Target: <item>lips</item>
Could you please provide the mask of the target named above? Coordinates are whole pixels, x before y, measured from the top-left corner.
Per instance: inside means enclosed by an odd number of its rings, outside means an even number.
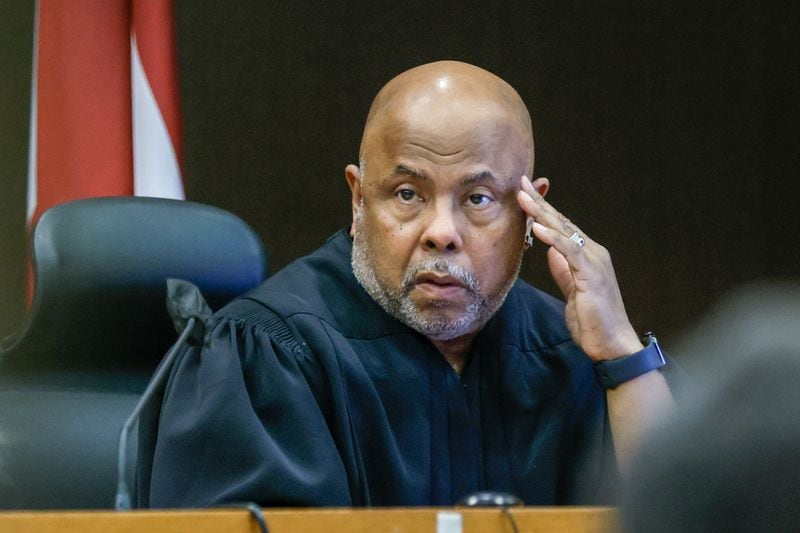
[[[448,299],[462,294],[466,289],[466,284],[459,279],[452,276],[433,273],[422,273],[415,279],[415,286],[436,299]]]
[[[422,273],[416,277],[416,284],[427,283],[442,286],[450,286],[452,285],[464,288],[465,284],[460,280],[450,275],[446,275],[433,273]]]

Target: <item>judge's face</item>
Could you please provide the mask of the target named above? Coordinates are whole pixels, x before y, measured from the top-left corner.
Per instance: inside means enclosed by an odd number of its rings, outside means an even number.
[[[477,332],[500,306],[517,275],[522,257],[525,218],[516,200],[521,175],[530,172],[532,143],[504,108],[487,101],[461,101],[446,105],[426,105],[425,101],[408,103],[388,115],[364,138],[362,174],[353,164],[346,171],[353,195],[354,221],[352,230],[354,237],[353,265],[357,278],[377,302],[398,319],[430,338],[447,341]]]

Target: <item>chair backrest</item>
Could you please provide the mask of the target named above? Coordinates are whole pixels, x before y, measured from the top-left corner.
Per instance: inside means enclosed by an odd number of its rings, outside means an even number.
[[[43,214],[33,233],[33,257],[36,280],[33,302],[27,321],[18,333],[0,343],[0,508],[111,508],[116,480],[116,442],[121,426],[158,362],[176,336],[164,306],[167,277],[187,279],[199,287],[215,308],[260,283],[267,275],[266,254],[259,238],[242,220],[225,211],[196,203],[151,198],[116,197],[82,200],[59,205]]]

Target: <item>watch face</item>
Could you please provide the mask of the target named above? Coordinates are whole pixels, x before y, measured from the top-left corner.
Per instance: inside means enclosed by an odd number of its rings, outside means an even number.
[[[655,336],[651,336],[651,344],[657,352],[660,362],[658,368],[662,367],[666,364],[666,360]]]
[[[640,337],[640,340],[644,346],[648,346],[649,344],[653,342],[657,342],[656,336],[654,332],[650,331],[649,331],[645,333]]]
[[[644,349],[628,356],[613,360],[596,363],[594,367],[596,378],[601,385],[606,388],[615,388],[619,385],[651,371],[662,368],[667,363],[654,335],[649,334],[649,341]]]

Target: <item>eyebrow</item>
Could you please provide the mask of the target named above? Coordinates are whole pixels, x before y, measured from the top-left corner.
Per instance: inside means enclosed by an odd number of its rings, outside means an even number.
[[[415,178],[424,181],[429,178],[422,172],[412,168],[406,166],[401,164],[396,166],[393,173],[395,175],[403,175]]]
[[[499,181],[495,175],[491,171],[485,170],[468,175],[461,179],[460,183],[462,186],[473,185],[478,183],[482,183],[488,181],[498,183]]]
[[[485,170],[464,176],[459,182],[461,186],[467,186],[488,181],[495,182],[499,182],[496,176],[489,170]],[[428,180],[427,175],[420,171],[401,164],[395,167],[393,174],[396,175],[403,175],[424,181]]]

